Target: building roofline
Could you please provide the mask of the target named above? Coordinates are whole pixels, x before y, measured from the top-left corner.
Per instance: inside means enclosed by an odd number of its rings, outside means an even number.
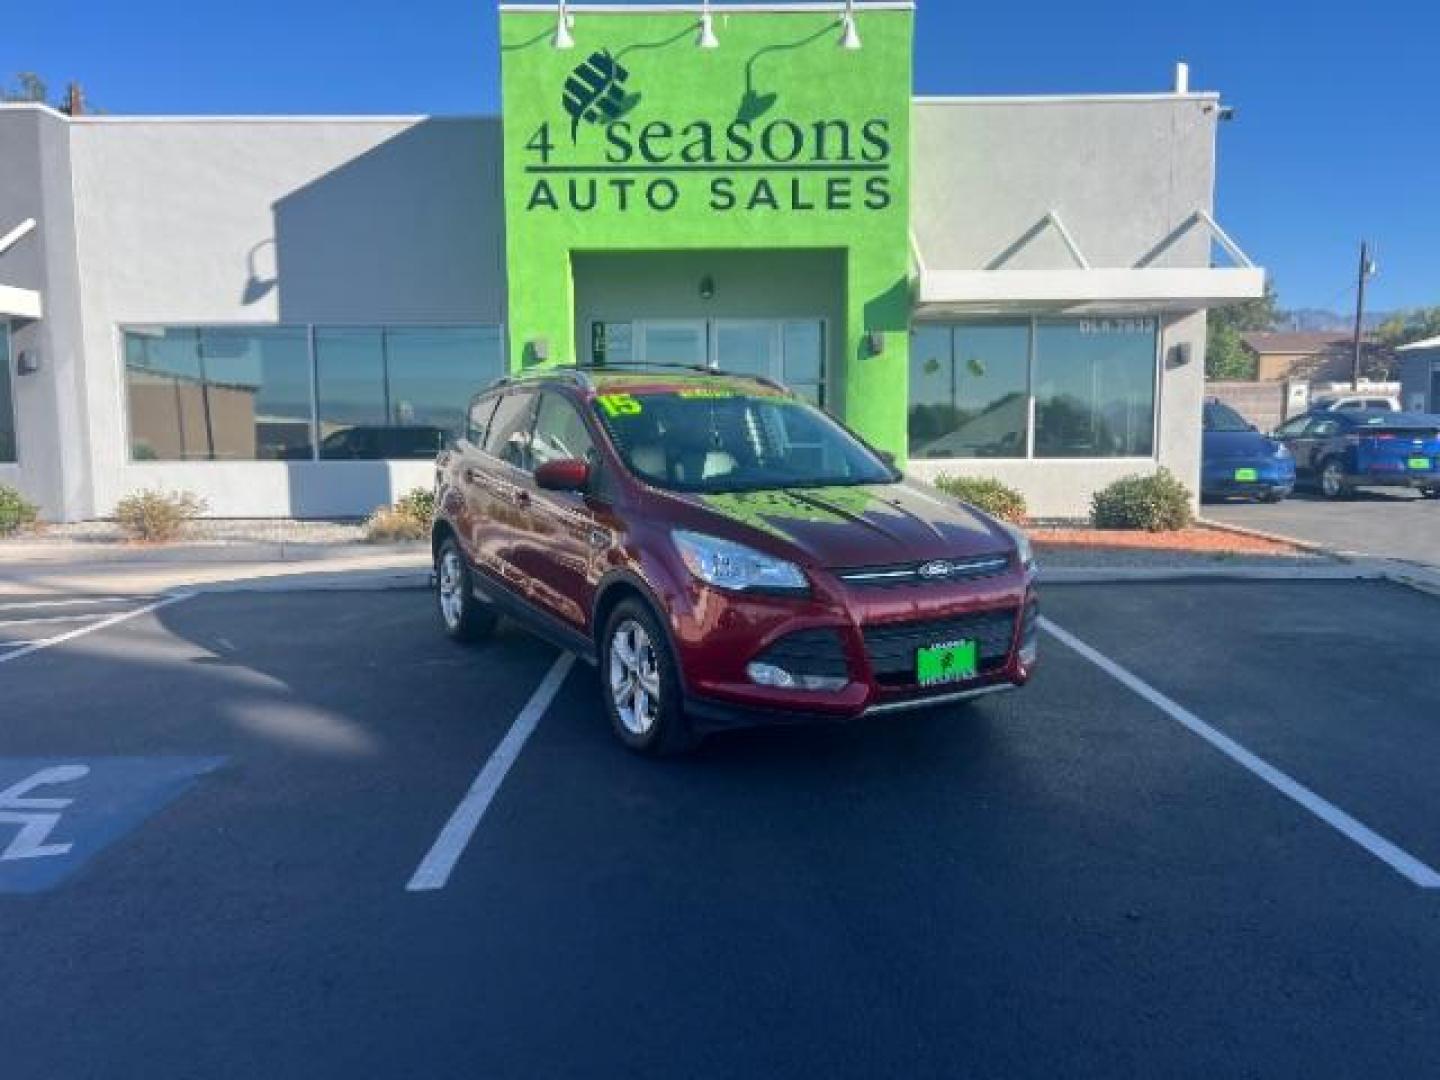
[[[1217,92],[1176,93],[1172,92],[1144,93],[1096,93],[1017,95],[915,95],[913,100],[916,105],[1016,105],[1034,104],[1039,105],[1109,103],[1146,103],[1183,101],[1216,102],[1222,96]]]
[[[699,3],[626,4],[622,3],[585,3],[572,1],[566,6],[572,15],[702,14],[707,8]],[[808,2],[797,0],[794,2],[746,3],[711,3],[707,9],[713,14],[796,13],[817,13],[844,14],[847,4],[836,0],[824,2]],[[915,0],[856,0],[853,7],[857,12],[878,11],[915,11]],[[498,10],[503,14],[554,14],[559,6],[557,2],[529,3],[501,3]]]

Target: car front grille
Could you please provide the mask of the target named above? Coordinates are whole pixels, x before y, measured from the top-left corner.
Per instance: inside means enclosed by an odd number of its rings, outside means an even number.
[[[843,569],[836,571],[836,576],[845,583],[856,587],[879,588],[947,583],[980,579],[1002,575],[1011,568],[1011,558],[1007,553],[981,556]]]
[[[972,639],[978,642],[981,674],[1003,666],[1014,638],[1017,608],[923,622],[909,622],[870,626],[863,629],[866,650],[877,682],[889,686],[908,686],[916,684],[916,653],[922,648],[953,641]]]

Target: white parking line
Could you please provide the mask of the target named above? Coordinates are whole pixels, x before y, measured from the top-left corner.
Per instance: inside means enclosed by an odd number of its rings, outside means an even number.
[[[66,622],[74,622],[97,618],[97,613],[51,615],[35,616],[17,619],[0,620],[0,627],[7,627],[43,623]]]
[[[149,595],[69,598],[34,601],[10,601],[0,602],[0,611],[87,605],[121,603],[150,599]]]
[[[46,648],[61,644],[190,598],[194,593],[181,591],[174,593],[141,607],[107,616],[94,623],[49,638],[34,642],[23,647],[0,655],[0,664],[12,661]]]
[[[1389,866],[1417,886],[1427,889],[1440,888],[1440,873],[1419,860],[1199,718],[1130,672],[1045,617],[1038,621],[1044,630],[1231,759]]]
[[[454,868],[509,771],[562,685],[574,662],[574,654],[567,652],[558,657],[474,781],[406,886],[408,892],[439,890],[445,886]]]

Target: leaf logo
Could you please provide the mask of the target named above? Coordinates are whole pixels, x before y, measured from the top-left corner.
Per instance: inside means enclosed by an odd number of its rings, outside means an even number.
[[[604,50],[593,53],[573,71],[566,81],[561,103],[572,119],[572,141],[577,140],[580,123],[608,124],[621,118],[638,104],[641,95],[625,93],[625,85],[629,78],[629,71],[610,53]]]

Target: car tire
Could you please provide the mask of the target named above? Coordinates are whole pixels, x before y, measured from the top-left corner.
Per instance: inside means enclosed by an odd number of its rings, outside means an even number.
[[[678,665],[663,626],[648,605],[637,599],[626,599],[618,604],[606,622],[600,644],[600,676],[606,709],[616,736],[629,750],[652,756],[672,756],[690,750],[699,742],[684,712]]]
[[[498,622],[498,615],[491,606],[480,600],[474,595],[471,571],[456,539],[451,535],[441,545],[435,561],[436,607],[443,630],[448,637],[457,642],[469,644],[482,640],[493,632]]]
[[[1331,501],[1349,498],[1352,492],[1344,477],[1343,463],[1337,458],[1329,458],[1322,464],[1319,474],[1319,486],[1322,496]]]
[[[1434,487],[1422,489],[1422,497],[1430,499],[1440,499],[1440,488]]]

